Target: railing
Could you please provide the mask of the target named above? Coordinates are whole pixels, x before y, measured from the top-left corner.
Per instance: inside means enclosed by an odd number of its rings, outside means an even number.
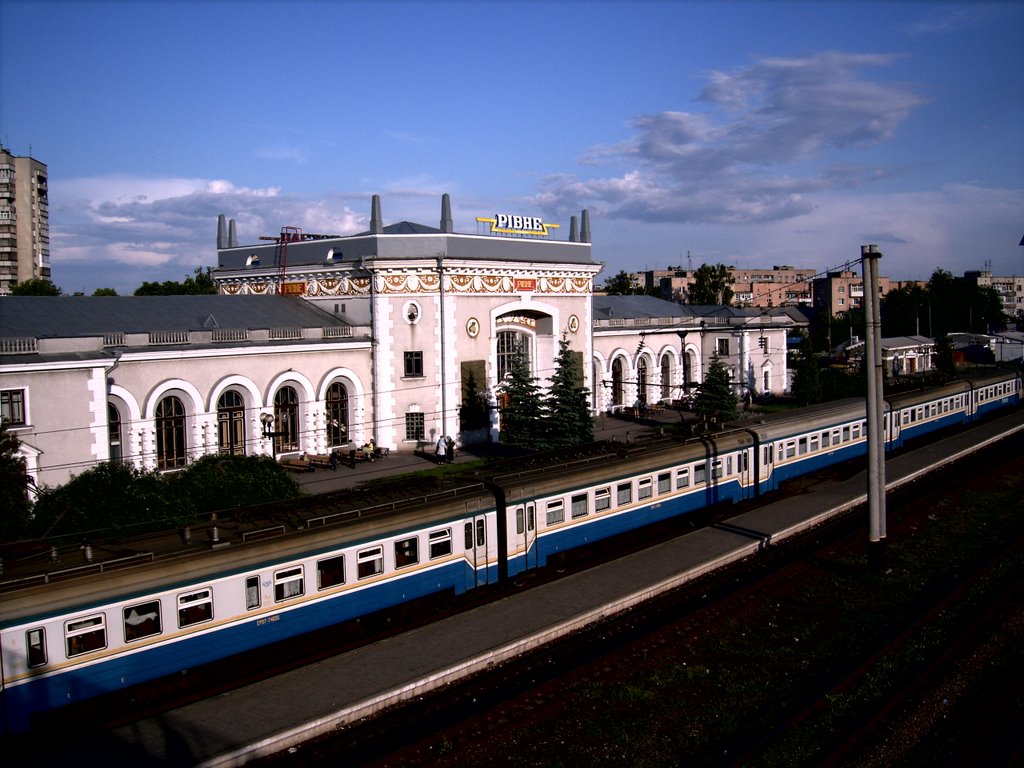
[[[269,332],[269,338],[272,340],[302,339],[302,328],[293,327],[291,328],[271,328]]]
[[[211,340],[214,342],[226,342],[247,341],[249,337],[249,333],[248,329],[212,329]]]
[[[190,331],[185,330],[183,331],[153,331],[149,332],[149,344],[154,345],[181,344],[186,344],[190,342]]]
[[[347,338],[352,337],[353,334],[351,326],[329,326],[323,328],[323,338]]]
[[[115,332],[113,333],[104,334],[103,343],[103,347],[116,347],[125,346],[125,332]]]
[[[37,340],[33,337],[22,337],[20,338],[8,338],[0,339],[0,354],[25,354],[37,352]]]

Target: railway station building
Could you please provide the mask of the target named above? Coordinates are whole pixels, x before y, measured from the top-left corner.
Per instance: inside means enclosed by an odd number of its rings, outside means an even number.
[[[30,474],[37,485],[58,485],[103,460],[126,460],[141,468],[173,471],[206,454],[323,455],[352,441],[402,451],[430,446],[444,434],[463,444],[499,440],[502,384],[514,356],[522,350],[540,387],[546,388],[563,338],[578,360],[594,413],[681,399],[700,383],[713,355],[727,366],[739,397],[749,392],[781,394],[787,388],[786,337],[794,322],[787,316],[725,307],[684,306],[651,297],[595,295],[594,282],[604,265],[592,260],[589,213],[570,219],[567,239],[556,238],[561,226],[533,217],[501,213],[476,216],[477,233],[455,233],[448,196],[444,195],[437,227],[402,221],[384,225],[380,197],[372,198],[369,231],[347,236],[312,234],[284,226],[279,234],[239,246],[234,222],[219,219],[215,279],[220,295],[156,297],[2,297],[5,321],[0,329],[0,416],[20,440]]]

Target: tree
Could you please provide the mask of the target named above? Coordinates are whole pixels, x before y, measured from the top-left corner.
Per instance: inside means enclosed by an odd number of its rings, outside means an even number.
[[[800,405],[804,406],[817,403],[822,401],[822,385],[820,375],[820,362],[814,351],[810,337],[805,335],[801,342],[792,387],[792,395]]]
[[[197,295],[214,294],[218,293],[215,283],[212,278],[210,268],[206,268],[205,273],[202,267],[196,267],[192,276],[186,277],[184,281],[180,283],[175,281],[153,282],[144,282],[133,294],[137,296]]]
[[[738,403],[731,384],[727,370],[715,352],[712,358],[703,382],[699,385],[694,407],[698,418],[706,422],[715,422],[720,423],[737,418],[738,414],[737,407]]]
[[[183,504],[196,513],[203,514],[245,506],[288,499],[300,495],[299,485],[272,457],[263,455],[254,456],[240,455],[206,455],[193,463],[176,479],[179,486],[177,490]]]
[[[608,278],[602,286],[602,290],[608,295],[634,295],[644,291],[634,284],[633,276],[623,270],[613,277]]]
[[[506,399],[506,404],[501,412],[501,442],[518,447],[534,449],[545,448],[549,445],[544,423],[544,409],[536,378],[531,375],[525,355],[520,351],[511,358],[507,379],[500,385],[500,390]]]
[[[692,305],[721,305],[730,306],[734,294],[731,286],[732,278],[728,268],[721,264],[712,266],[705,263],[695,271],[693,284],[689,287],[688,303]]]
[[[62,290],[51,281],[41,278],[34,278],[29,280],[21,282],[13,282],[10,286],[10,295],[15,296],[58,296],[62,295]]]
[[[956,366],[953,351],[953,345],[949,336],[944,334],[935,339],[935,353],[934,364],[940,378],[945,381],[951,380],[955,376]]]
[[[103,288],[98,288],[93,292],[92,296],[118,296],[116,289],[105,287]]]
[[[27,533],[31,508],[28,493],[29,480],[25,460],[20,454],[20,442],[15,434],[8,430],[3,419],[0,419],[0,541],[8,541],[24,537]]]
[[[556,446],[568,446],[593,442],[593,420],[591,416],[589,404],[589,391],[584,385],[582,354],[572,351],[567,337],[563,334],[559,342],[559,352],[555,360],[555,370],[552,377],[547,404],[548,408],[548,432],[551,437],[551,443]]]

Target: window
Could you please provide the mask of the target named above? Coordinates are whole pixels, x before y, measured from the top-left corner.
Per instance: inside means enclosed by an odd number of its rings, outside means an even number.
[[[437,531],[430,532],[428,537],[429,555],[430,559],[435,559],[449,555],[452,551],[452,535],[450,527]]]
[[[476,547],[484,546],[485,542],[485,528],[483,519],[478,519],[476,522]]]
[[[275,601],[279,602],[288,599],[304,595],[304,583],[303,570],[302,566],[295,567],[276,572],[274,575],[274,581]]]
[[[787,459],[795,457],[796,453],[796,442],[792,440],[786,442],[785,455]]]
[[[244,404],[240,394],[233,390],[228,390],[222,394],[218,400],[217,408],[218,430],[218,449],[221,454],[243,455],[245,451],[245,429]]]
[[[662,473],[658,475],[658,480],[657,493],[660,495],[671,492],[671,473]]]
[[[212,590],[207,588],[178,596],[178,623],[180,628],[203,622],[212,620],[213,616]]]
[[[641,403],[646,404],[648,399],[647,394],[647,386],[648,372],[647,363],[644,358],[640,358],[637,362],[637,398]]]
[[[377,546],[362,551],[357,554],[357,577],[360,579],[368,578],[383,573],[383,550],[381,546]]]
[[[677,490],[688,488],[690,484],[690,475],[689,468],[682,468],[677,470],[676,475],[676,484]]]
[[[527,524],[528,530],[532,531],[536,529],[536,524],[535,505],[531,503],[527,505]]]
[[[529,337],[525,334],[515,331],[501,331],[497,333],[496,345],[498,376],[500,382],[511,369],[513,359],[521,354],[524,359],[527,369],[530,369]]]
[[[425,425],[424,414],[420,412],[408,412],[405,416],[405,440],[410,441],[416,441],[423,440],[425,435]]]
[[[47,661],[45,642],[45,632],[43,628],[34,628],[26,632],[26,643],[28,660],[28,667],[33,668],[45,665]]]
[[[525,510],[522,506],[516,508],[516,534],[522,534],[525,532]]]
[[[718,356],[729,356],[729,338],[717,338],[717,345],[716,347]]]
[[[322,590],[327,588],[345,583],[345,559],[343,554],[316,562],[317,563],[318,589]]]
[[[395,565],[396,569],[417,564],[419,562],[418,551],[418,539],[414,537],[396,541],[394,545]]]
[[[117,408],[112,404],[108,404],[108,438],[110,461],[120,461],[122,458],[122,450],[121,421],[120,414]]]
[[[651,498],[653,494],[652,484],[652,480],[650,477],[641,479],[638,483],[638,495],[637,493],[638,500],[642,500]]]
[[[622,483],[617,486],[617,506],[621,506],[630,504],[632,500],[632,483]]]
[[[186,424],[184,407],[180,399],[174,396],[166,396],[159,402],[155,413],[156,431],[157,465],[158,469],[171,469],[184,466],[187,460],[186,451]]]
[[[423,355],[422,351],[406,351],[404,354],[404,378],[421,378],[424,376],[423,367]]]
[[[275,393],[274,402],[274,432],[279,433],[274,439],[274,450],[276,454],[291,450],[299,450],[299,416],[298,397],[295,389],[289,385],[281,388]]]
[[[467,522],[464,526],[464,549],[467,551],[472,550],[473,546],[473,534],[472,523]]]
[[[549,526],[564,522],[564,503],[562,499],[557,500],[548,502],[546,508],[546,523]]]
[[[25,391],[22,389],[4,390],[0,391],[0,418],[5,424],[9,425],[18,426],[26,424],[25,405]]]
[[[706,464],[702,463],[694,466],[694,484],[700,484],[706,482]]]
[[[712,464],[712,468],[713,478],[716,480],[720,479],[723,475],[723,463],[721,460],[717,460]]]
[[[67,658],[106,648],[106,638],[105,617],[102,613],[91,617],[69,622],[65,626],[65,634]]]
[[[327,433],[328,445],[337,446],[345,444],[348,439],[347,433],[348,417],[348,396],[345,388],[340,382],[335,382],[327,389],[326,403]]]
[[[574,519],[582,517],[587,515],[589,510],[588,499],[587,494],[581,494],[577,495],[574,495],[571,500],[571,517]]]
[[[252,610],[259,608],[261,604],[260,581],[260,576],[248,576],[245,582],[245,590],[246,610]]]
[[[603,488],[595,491],[595,511],[600,512],[605,511],[611,508],[610,492],[610,488]]]
[[[159,634],[162,630],[160,607],[159,601],[152,601],[123,609],[124,638],[126,642],[130,642],[153,635]]]

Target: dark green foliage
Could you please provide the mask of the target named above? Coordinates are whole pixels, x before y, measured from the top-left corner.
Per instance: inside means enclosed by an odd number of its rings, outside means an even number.
[[[589,390],[583,386],[584,380],[581,355],[572,351],[567,337],[563,335],[559,342],[559,352],[555,361],[555,371],[552,377],[547,404],[548,412],[549,435],[553,446],[569,446],[593,441],[593,420],[590,413],[589,398]]]
[[[952,342],[948,335],[942,335],[935,339],[935,350],[934,365],[938,372],[939,376],[942,380],[950,380],[955,376],[956,370],[956,364],[954,359]]]
[[[116,289],[105,287],[101,287],[103,288],[98,288],[93,292],[92,296],[118,296]]]
[[[20,282],[15,282],[10,285],[10,295],[15,296],[61,296],[62,292],[61,288],[52,283],[52,281],[40,278],[34,278],[29,280]]]
[[[188,516],[191,510],[182,509],[175,486],[175,476],[140,470],[129,464],[118,462],[105,462],[78,475],[64,485],[42,490],[36,502],[34,511],[33,532],[38,536],[86,535],[95,532],[107,533],[130,530],[136,524],[166,521],[170,524],[180,516]]]
[[[804,336],[801,342],[792,387],[792,396],[803,406],[822,402],[822,387],[820,375],[820,361],[814,350],[809,336]]]
[[[634,283],[632,276],[623,270],[613,277],[609,277],[605,282],[601,288],[607,295],[634,295],[638,293],[643,293],[643,290],[638,288]]]
[[[738,401],[732,390],[732,386],[727,371],[716,353],[712,358],[703,382],[699,385],[695,403],[695,411],[699,419],[705,422],[720,423],[737,418],[738,414],[737,409]]]
[[[183,505],[200,514],[296,497],[300,492],[298,484],[271,456],[210,455],[203,457],[189,466],[177,479],[179,497],[183,500]]]
[[[692,305],[730,305],[734,294],[731,287],[732,277],[727,267],[721,264],[715,265],[702,264],[694,273],[695,282],[689,288],[688,303]]]
[[[200,267],[196,267],[192,276],[188,276],[183,282],[166,281],[162,283],[152,282],[145,282],[134,292],[135,296],[200,295],[213,294],[218,294],[216,285],[212,278],[210,268],[204,270]]]
[[[501,412],[501,441],[509,445],[531,449],[542,449],[548,447],[548,435],[544,425],[544,408],[536,378],[531,375],[525,356],[521,353],[514,356],[511,361],[509,375],[501,386],[501,391],[508,400]]]
[[[463,431],[487,428],[490,424],[489,413],[489,406],[485,392],[481,391],[477,377],[477,372],[473,370],[474,366],[470,363],[463,363],[462,368],[463,373],[462,386],[462,403],[460,407],[460,426]]]
[[[20,442],[14,434],[8,431],[2,419],[0,419],[0,542],[23,537],[27,533],[30,508],[27,492],[29,479],[24,458],[19,455]]]

